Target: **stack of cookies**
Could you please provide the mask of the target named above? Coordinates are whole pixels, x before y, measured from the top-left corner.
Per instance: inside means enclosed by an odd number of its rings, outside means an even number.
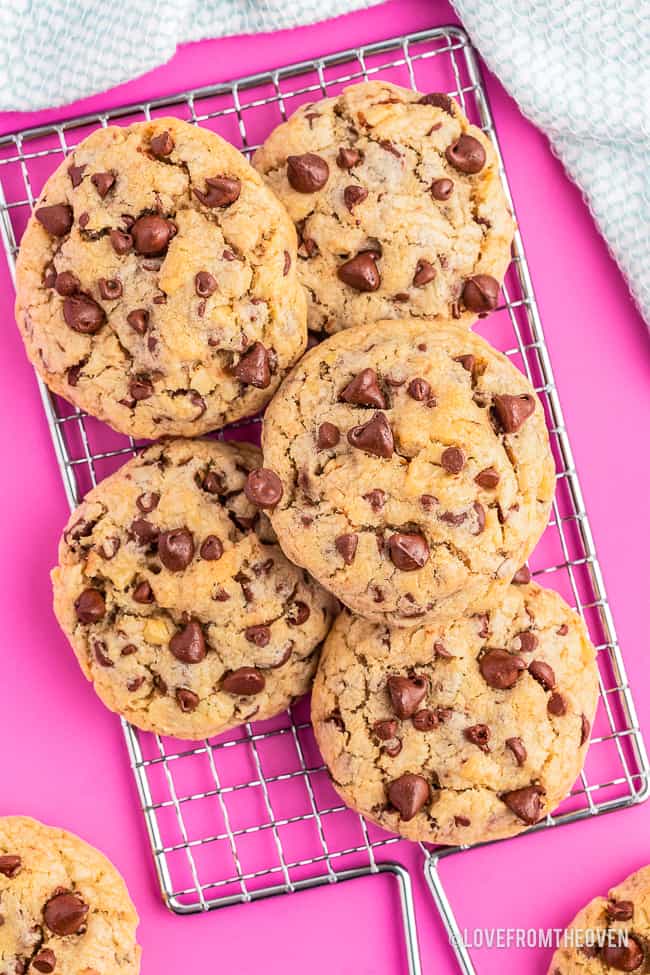
[[[140,728],[192,740],[275,715],[312,687],[313,728],[336,788],[348,804],[383,827],[419,841],[466,843],[513,835],[547,815],[567,793],[583,764],[598,696],[595,655],[582,622],[557,594],[531,583],[526,561],[548,522],[555,475],[542,406],[526,378],[470,327],[496,307],[514,230],[492,145],[446,94],[420,94],[378,80],[346,88],[338,97],[303,106],[271,135],[250,164],[218,136],[171,118],[100,130],[81,143],[48,182],[25,234],[18,263],[17,317],[31,359],[50,388],[127,435],[156,441],[88,494],[65,528],[53,577],[55,611],[84,672],[105,704]],[[198,437],[264,409],[262,448]]]

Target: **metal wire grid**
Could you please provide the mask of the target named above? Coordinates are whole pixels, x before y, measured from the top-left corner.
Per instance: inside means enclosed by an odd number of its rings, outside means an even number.
[[[419,975],[420,967],[410,877],[401,865],[381,859],[386,846],[399,853],[400,842],[344,808],[330,787],[312,736],[305,704],[300,704],[280,719],[251,725],[220,738],[191,745],[141,733],[122,722],[164,901],[176,913],[193,913],[374,873],[390,872],[398,879],[409,971]],[[129,122],[170,111],[219,131],[249,154],[269,130],[302,102],[339,91],[344,84],[378,76],[423,90],[446,90],[458,99],[467,115],[491,137],[501,160],[496,133],[474,53],[463,30],[446,26],[174,96],[26,130],[0,138],[0,230],[12,274],[18,239],[45,178],[91,127],[122,119]],[[484,334],[529,376],[544,404],[558,469],[557,492],[550,525],[533,559],[534,575],[552,582],[584,616],[599,651],[601,703],[585,770],[570,797],[538,830],[630,805],[647,798],[649,768],[571,452],[521,238],[515,234],[512,265],[503,288],[503,305],[480,327]],[[70,506],[139,447],[53,396],[38,382]],[[464,846],[435,851],[423,848],[426,877],[465,974],[474,972],[438,871],[439,860],[463,851]],[[313,828],[310,840],[289,848],[286,830],[295,826]],[[300,800],[285,812],[284,795],[300,786]],[[249,434],[250,423],[225,430],[225,438]],[[600,748],[603,752],[590,772],[590,759]],[[244,848],[251,837],[258,842],[252,852]],[[202,763],[198,784],[195,778],[196,762]],[[510,195],[502,162],[502,179]],[[198,806],[203,818],[192,816]]]

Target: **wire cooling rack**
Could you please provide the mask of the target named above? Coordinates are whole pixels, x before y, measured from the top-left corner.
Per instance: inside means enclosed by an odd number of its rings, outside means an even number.
[[[410,875],[399,862],[404,842],[369,824],[343,806],[331,786],[309,724],[305,700],[277,719],[255,723],[211,740],[190,744],[141,732],[122,722],[163,898],[170,909],[182,915],[388,871],[398,879],[409,975],[421,973]],[[122,124],[170,113],[218,132],[250,154],[274,126],[303,103],[339,92],[345,84],[376,76],[424,91],[447,91],[459,100],[466,114],[499,145],[475,55],[463,30],[449,26],[402,37],[214,86],[0,137],[0,230],[12,273],[17,244],[43,183],[67,153],[97,125]],[[499,309],[478,325],[480,331],[530,378],[544,404],[557,470],[557,488],[551,521],[530,562],[534,577],[560,592],[583,615],[599,653],[600,701],[585,768],[568,799],[536,831],[628,806],[647,798],[649,769],[562,414],[521,238],[517,235]],[[73,508],[90,487],[114,470],[139,447],[52,395],[39,385],[68,500]],[[475,972],[438,872],[441,859],[461,853],[464,848],[423,849],[425,875],[465,975]],[[220,436],[254,438],[255,426],[225,430]]]

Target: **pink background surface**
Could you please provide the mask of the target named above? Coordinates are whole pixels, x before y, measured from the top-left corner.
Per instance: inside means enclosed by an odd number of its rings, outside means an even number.
[[[0,739],[4,742],[0,783],[0,814],[27,814],[69,828],[106,852],[124,874],[140,914],[144,975],[182,970],[284,973],[308,970],[315,975],[406,972],[397,919],[397,898],[390,878],[375,878],[194,917],[174,917],[162,907],[118,720],[105,711],[88,688],[51,614],[49,575],[67,508],[34,378],[13,323],[11,286],[3,260],[0,269],[4,338],[5,409],[0,417],[0,440],[8,449],[0,521],[2,545],[0,600],[5,667],[0,715]],[[650,362],[647,331],[578,193],[550,152],[545,138],[526,122],[496,80],[487,73],[487,83],[570,434],[642,727],[648,733],[648,574],[650,453],[646,448],[650,420],[648,393]],[[462,926],[563,926],[584,902],[650,860],[650,804],[450,859],[442,870]],[[169,65],[118,89],[73,107],[46,113],[0,115],[0,131],[179,90],[455,20],[446,3],[423,0],[393,0],[383,6],[322,25],[271,36],[205,42],[183,48]],[[426,975],[457,970],[433,904],[421,880],[421,855],[415,847],[404,855],[414,877],[423,969]],[[474,955],[479,972],[546,972],[549,952],[540,950],[517,953],[479,951]]]

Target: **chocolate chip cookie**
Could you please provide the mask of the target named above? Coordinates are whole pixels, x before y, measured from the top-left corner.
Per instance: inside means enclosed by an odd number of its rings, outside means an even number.
[[[441,93],[422,94],[381,80],[346,87],[339,96],[302,106],[288,121],[276,128],[252,161],[287,208],[299,232],[299,276],[307,290],[309,328],[328,333],[385,318],[457,317],[467,323],[497,307],[499,288],[508,265],[514,225],[500,180],[496,152],[482,131],[469,123],[455,100]]]
[[[446,844],[474,843],[514,835],[550,813],[568,792],[582,768],[597,702],[598,685],[595,654],[582,621],[556,593],[531,584],[507,587],[505,593],[445,625],[434,622],[407,630],[372,624],[345,611],[336,622],[324,646],[312,697],[312,719],[316,737],[336,788],[346,803],[384,828],[415,840]]]
[[[84,672],[105,704],[140,728],[192,740],[207,737],[254,718],[268,718],[280,712],[310,688],[320,644],[328,630],[336,602],[304,572],[288,562],[277,544],[268,519],[248,499],[245,492],[249,472],[260,466],[260,452],[250,445],[201,441],[176,440],[153,445],[95,488],[70,518],[59,548],[59,566],[53,571],[54,609]]]
[[[306,340],[304,295],[296,279],[296,233],[283,208],[241,154],[215,134],[171,117],[127,126],[99,129],[78,145],[47,182],[25,232],[18,259],[16,316],[31,360],[49,388],[123,433],[145,438],[200,434],[258,411],[267,402],[287,368],[299,358]]]
[[[609,891],[607,898],[597,897],[578,913],[565,932],[563,947],[557,948],[548,971],[550,975],[600,975],[610,972],[647,972],[650,964],[650,866],[644,866]]]
[[[542,407],[525,377],[478,335],[449,322],[436,328],[413,320],[383,322],[338,333],[308,352],[281,387],[266,412],[263,431],[264,472],[256,474],[249,495],[268,512],[286,555],[309,571],[352,610],[369,619],[409,627],[428,618],[457,617],[467,608],[507,584],[528,556],[546,525],[554,488],[554,471]]]
[[[55,973],[59,975],[137,975],[140,969],[140,948],[135,941],[138,918],[123,880],[113,865],[100,853],[79,838],[63,830],[49,827],[27,817],[0,817],[0,971],[9,975],[24,973]]]

